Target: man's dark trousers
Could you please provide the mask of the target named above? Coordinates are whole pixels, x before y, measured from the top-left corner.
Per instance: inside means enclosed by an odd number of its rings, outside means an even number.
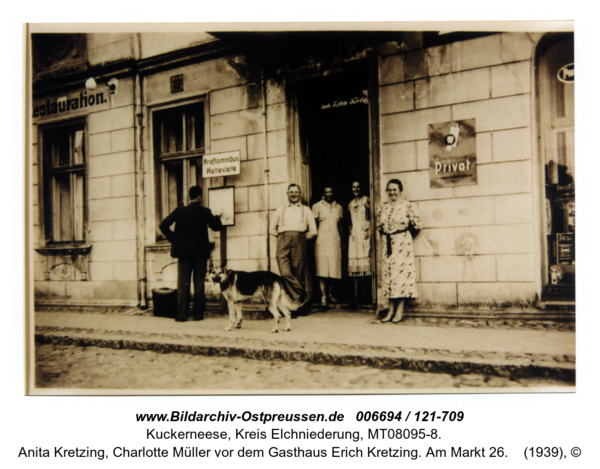
[[[194,320],[203,320],[205,309],[205,279],[207,268],[207,259],[202,257],[180,257],[178,261],[177,296],[177,302],[178,306],[177,315],[177,319],[186,320],[189,314],[190,296],[190,283],[193,275],[194,288],[193,309],[192,313]]]
[[[281,276],[286,284],[286,290],[288,294],[294,301],[302,303],[306,301],[307,295],[304,287],[305,271],[305,262],[307,246],[307,241],[304,233],[296,232],[283,232],[278,235],[276,257]]]

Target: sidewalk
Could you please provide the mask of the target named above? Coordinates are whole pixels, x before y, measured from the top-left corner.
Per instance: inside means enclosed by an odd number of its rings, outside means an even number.
[[[192,321],[178,323],[171,319],[154,317],[149,315],[101,314],[86,312],[36,312],[35,317],[35,337],[37,343],[56,343],[209,355],[227,355],[268,360],[278,359],[308,361],[314,363],[338,365],[367,365],[380,368],[397,368],[412,371],[455,373],[478,373],[515,379],[529,377],[558,379],[570,383],[575,383],[575,331],[516,329],[417,326],[413,323],[383,324],[376,320],[374,313],[331,310],[318,312],[292,320],[292,331],[284,333],[281,320],[278,334],[269,333],[273,326],[273,320],[245,319],[242,328],[227,332],[223,330],[228,320],[226,316],[209,317],[199,322]]]

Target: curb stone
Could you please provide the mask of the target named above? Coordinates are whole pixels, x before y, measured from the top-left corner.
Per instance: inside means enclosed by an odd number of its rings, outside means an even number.
[[[575,357],[571,355],[556,355],[527,353],[521,354],[497,352],[451,352],[447,350],[358,345],[322,344],[283,342],[270,342],[259,339],[231,339],[219,337],[204,337],[194,335],[104,331],[81,328],[55,327],[35,327],[35,340],[36,344],[49,344],[91,346],[117,349],[148,350],[160,353],[181,353],[210,356],[231,356],[263,360],[303,361],[315,364],[325,364],[343,366],[369,366],[375,368],[434,373],[447,373],[453,375],[476,373],[491,376],[505,377],[514,380],[525,378],[538,378],[559,380],[569,384],[575,384]]]

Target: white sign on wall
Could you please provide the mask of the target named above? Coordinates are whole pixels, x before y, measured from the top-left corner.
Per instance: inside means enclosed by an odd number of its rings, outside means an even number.
[[[241,174],[240,173],[241,152],[239,150],[230,152],[204,155],[203,160],[202,178],[222,177]]]

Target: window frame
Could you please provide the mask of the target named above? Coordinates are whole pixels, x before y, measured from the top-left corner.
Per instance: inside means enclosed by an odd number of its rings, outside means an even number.
[[[89,218],[89,153],[90,149],[89,140],[89,131],[87,117],[83,116],[75,119],[65,119],[38,125],[38,170],[39,198],[39,212],[40,234],[44,236],[43,244],[47,246],[65,247],[86,245],[87,241]],[[56,240],[54,234],[55,228],[54,211],[56,194],[53,185],[54,175],[65,174],[71,175],[76,173],[83,173],[82,216],[81,224],[82,238],[76,240],[76,234],[74,192],[74,184],[72,176],[70,177],[69,190],[71,202],[71,235],[69,240]],[[53,167],[52,154],[46,154],[46,148],[49,138],[48,133],[57,130],[65,129],[71,127],[81,127],[83,134],[84,162],[61,167]]]
[[[155,232],[157,242],[167,241],[157,225],[170,213],[167,198],[167,172],[164,164],[182,161],[183,183],[181,198],[183,206],[189,203],[188,191],[190,186],[190,161],[201,158],[208,153],[210,144],[209,133],[209,121],[208,96],[205,95],[191,99],[182,100],[152,107],[148,116],[150,131],[149,142],[152,154],[155,192],[155,219],[157,220]],[[164,143],[164,129],[158,119],[160,114],[170,110],[177,111],[179,108],[182,113],[182,137],[182,150],[163,154],[159,149]],[[185,125],[186,120],[183,116],[184,108],[200,104],[203,106],[203,115],[204,143],[203,148],[190,150],[185,149],[187,138]],[[206,200],[206,184],[202,184],[202,190],[203,200]]]

